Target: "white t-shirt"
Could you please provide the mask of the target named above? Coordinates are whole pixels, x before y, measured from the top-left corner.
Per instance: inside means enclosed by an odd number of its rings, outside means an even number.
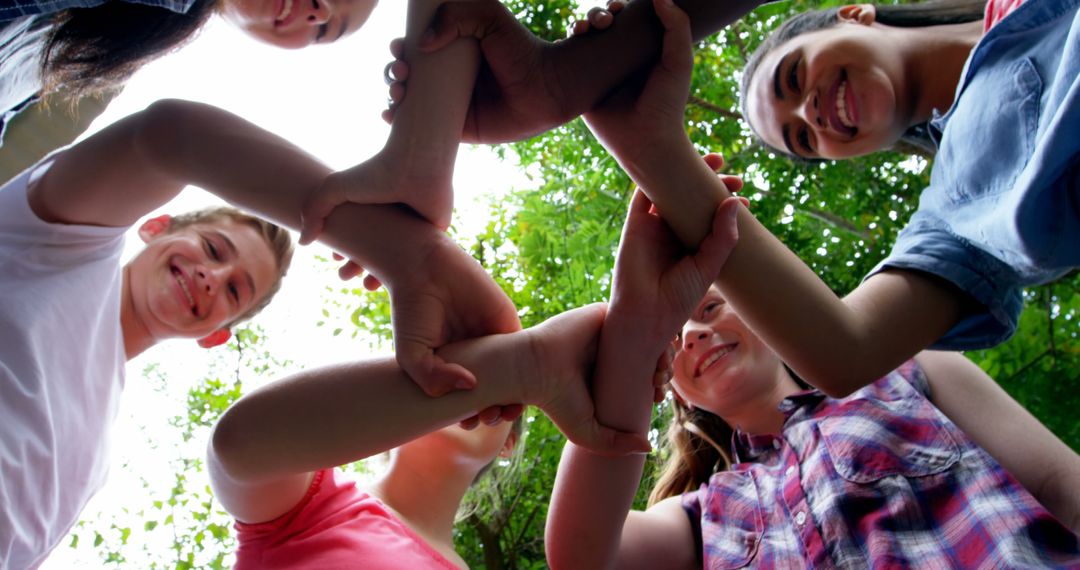
[[[108,430],[113,423],[124,382],[125,353],[120,322],[122,279],[120,259],[126,229],[45,223],[29,208],[26,189],[52,165],[51,156],[0,188],[0,569],[19,570],[38,566],[75,523],[88,500],[103,485],[108,465]]]

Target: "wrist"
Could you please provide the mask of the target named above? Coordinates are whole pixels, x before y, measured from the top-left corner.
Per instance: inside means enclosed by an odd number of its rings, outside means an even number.
[[[650,310],[644,310],[641,303],[622,302],[617,295],[613,295],[604,324],[604,333],[607,340],[614,340],[628,358],[632,355],[639,355],[642,359],[655,361],[674,336],[676,329],[664,322],[663,315]]]

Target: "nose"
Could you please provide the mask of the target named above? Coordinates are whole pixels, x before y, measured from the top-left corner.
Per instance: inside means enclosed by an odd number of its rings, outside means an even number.
[[[219,268],[215,269],[204,267],[198,267],[195,272],[197,287],[211,297],[217,294],[221,282],[223,281],[225,268]]]
[[[825,121],[820,108],[820,98],[817,89],[807,93],[801,105],[800,110],[803,119],[807,124],[820,129],[825,128]]]
[[[683,350],[689,352],[694,350],[695,346],[701,346],[702,342],[709,337],[709,332],[701,329],[696,330],[689,330],[684,334],[683,343]]]
[[[300,5],[304,7],[306,13],[302,15],[304,21],[311,25],[320,25],[325,23],[329,20],[331,15],[330,8],[326,0],[300,0]]]

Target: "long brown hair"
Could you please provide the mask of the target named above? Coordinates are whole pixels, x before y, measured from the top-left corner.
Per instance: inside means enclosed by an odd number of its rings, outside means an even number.
[[[712,474],[729,468],[733,460],[727,450],[732,440],[733,429],[718,416],[700,409],[691,409],[676,398],[671,401],[673,413],[660,454],[664,459],[662,470],[649,496],[648,505],[652,505],[666,498],[695,490],[708,481]]]
[[[980,20],[984,17],[986,0],[935,0],[935,1],[913,4],[887,4],[875,5],[877,22],[894,27],[922,27],[963,23]],[[750,80],[757,71],[765,55],[792,39],[806,33],[833,27],[840,23],[838,15],[840,6],[797,14],[785,21],[761,43],[748,59],[740,83],[740,97],[743,108],[743,117],[748,116],[746,112],[747,96]],[[904,134],[893,149],[932,156],[936,150],[930,138],[926,122],[910,127]],[[777,153],[790,154],[785,149],[773,148]]]
[[[75,98],[96,93],[121,84],[143,65],[184,45],[206,24],[220,0],[195,0],[187,13],[177,13],[164,8],[112,0],[96,7],[66,9],[52,16],[52,30],[46,38],[41,62],[42,93],[47,94],[63,86]]]

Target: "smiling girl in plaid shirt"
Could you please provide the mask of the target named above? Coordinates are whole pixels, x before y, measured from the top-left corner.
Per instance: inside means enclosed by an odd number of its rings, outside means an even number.
[[[672,364],[676,414],[671,432],[676,446],[647,511],[630,510],[645,462],[643,457],[601,457],[568,443],[563,455],[547,521],[546,545],[549,563],[557,570],[568,568],[1003,568],[1080,567],[1080,548],[1075,530],[1080,527],[1080,458],[1007,395],[985,373],[958,353],[924,352],[843,399],[804,389],[774,351],[753,333],[713,284],[729,251],[732,265],[747,264],[747,254],[732,246],[731,197],[712,215],[713,234],[728,235],[727,244],[705,243],[690,257],[641,191],[631,204],[616,263],[610,304],[600,341],[593,387],[597,421],[619,430],[644,432],[649,429],[655,359],[683,322],[679,351]],[[689,69],[680,52],[689,44],[685,18],[669,0],[653,0],[666,32],[664,52],[635,106],[623,107],[617,99],[585,118],[617,148],[611,137],[640,137],[660,102],[685,100],[685,84],[670,79]],[[636,161],[621,160],[648,191],[693,201],[693,194],[676,179],[642,172],[672,162],[672,146],[658,144]],[[742,187],[737,177],[719,178],[731,190]],[[681,101],[672,122],[681,130]],[[900,329],[878,329],[883,334],[903,334]],[[788,284],[769,284],[773,291]]]

